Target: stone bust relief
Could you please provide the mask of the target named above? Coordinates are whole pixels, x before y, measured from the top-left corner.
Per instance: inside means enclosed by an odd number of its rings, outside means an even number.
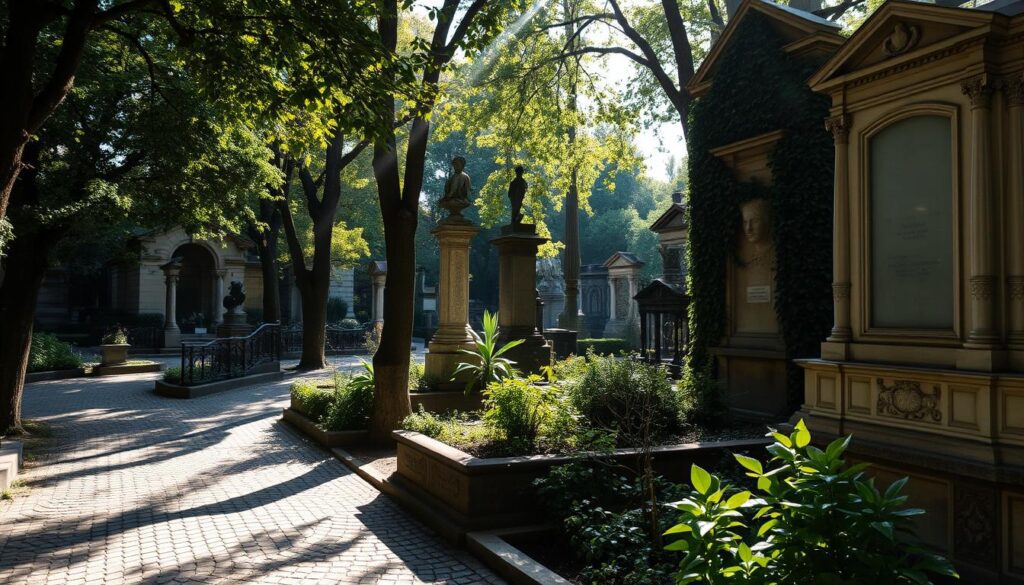
[[[741,203],[742,228],[743,236],[745,241],[741,243],[739,256],[743,265],[749,267],[760,267],[770,269],[774,268],[774,255],[773,244],[770,232],[770,210],[767,200],[760,198]]]

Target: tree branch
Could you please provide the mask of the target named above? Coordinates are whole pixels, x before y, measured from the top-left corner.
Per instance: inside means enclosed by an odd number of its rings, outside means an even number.
[[[95,15],[93,22],[92,28],[97,28],[111,21],[119,18],[132,12],[140,9],[152,3],[155,0],[128,0],[128,1],[115,5],[110,8]]]
[[[60,51],[57,56],[53,71],[42,89],[35,97],[27,120],[26,129],[31,133],[35,133],[46,119],[53,113],[73,86],[74,76],[83,55],[88,33],[91,27],[96,1],[77,0],[69,16]]]
[[[842,2],[834,6],[823,8],[812,12],[815,15],[832,20],[838,19],[850,9],[861,5],[865,3],[865,0],[843,0]]]

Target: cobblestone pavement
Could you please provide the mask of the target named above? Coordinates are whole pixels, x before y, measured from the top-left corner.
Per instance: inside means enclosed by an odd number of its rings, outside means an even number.
[[[27,385],[24,407],[25,417],[49,423],[54,431],[53,449],[24,475],[30,490],[11,501],[0,501],[0,583],[212,583],[235,582],[292,583],[497,583],[501,582],[464,551],[447,546],[385,496],[277,419],[287,402],[289,380],[190,400],[158,398],[152,391],[155,373],[104,379],[75,379]]]

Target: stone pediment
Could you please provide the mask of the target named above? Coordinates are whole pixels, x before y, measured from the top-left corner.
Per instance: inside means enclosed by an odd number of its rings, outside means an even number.
[[[996,21],[1006,21],[1008,17],[991,11],[940,6],[904,0],[889,0],[870,17],[829,61],[810,78],[809,85],[817,92],[827,92],[833,87],[864,77],[873,77],[891,71],[902,71],[917,64],[931,61],[934,54],[945,54],[984,40],[983,36],[991,31]]]
[[[673,203],[666,211],[653,222],[649,229],[658,233],[670,231],[678,231],[687,227],[685,216],[686,208],[682,203]]]
[[[835,52],[845,39],[839,33],[841,29],[839,25],[805,11],[764,0],[744,0],[723,31],[720,37],[686,86],[687,91],[695,97],[700,97],[709,89],[716,71],[719,59],[731,41],[739,25],[745,17],[752,13],[764,14],[787,42],[783,49],[786,53],[794,56],[811,54],[830,55]]]
[[[645,263],[638,259],[633,253],[619,251],[613,254],[603,265],[606,269],[642,267]]]

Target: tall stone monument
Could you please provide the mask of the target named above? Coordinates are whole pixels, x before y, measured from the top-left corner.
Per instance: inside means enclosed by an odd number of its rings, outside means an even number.
[[[518,369],[525,372],[535,372],[552,361],[552,347],[537,328],[537,248],[548,240],[536,234],[536,225],[522,223],[522,215],[513,211],[512,224],[502,227],[500,237],[490,240],[499,253],[499,346],[512,340],[523,339],[523,343],[510,350],[504,355],[514,361]],[[522,175],[517,171],[518,177],[510,186],[509,195],[515,209],[514,191]],[[520,187],[525,192],[525,181],[521,182]]]
[[[481,229],[462,216],[462,210],[468,207],[471,184],[469,176],[464,172],[465,160],[458,156],[453,161],[453,173],[446,182],[445,193],[439,204],[450,213],[432,232],[438,239],[440,250],[440,266],[437,299],[438,327],[429,344],[425,359],[425,376],[438,382],[440,389],[462,389],[465,385],[465,379],[451,380],[452,375],[458,364],[469,358],[458,350],[474,348],[474,338],[469,323],[469,259],[470,241]]]

